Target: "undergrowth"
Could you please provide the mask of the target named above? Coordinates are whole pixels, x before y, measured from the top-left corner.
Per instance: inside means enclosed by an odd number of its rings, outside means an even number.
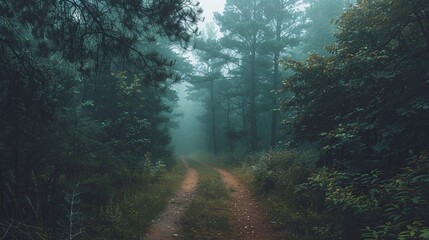
[[[241,167],[234,170],[235,175],[239,177],[241,181],[248,184],[257,195],[279,231],[283,231],[286,239],[308,240],[313,239],[327,240],[338,239],[362,239],[366,240],[387,239],[414,239],[418,240],[429,239],[428,212],[423,210],[429,208],[429,157],[427,153],[422,154],[411,161],[406,167],[393,176],[386,176],[382,170],[375,169],[367,173],[341,171],[325,167],[321,168],[314,167],[313,161],[314,157],[306,153],[291,151],[271,151],[251,156]]]
[[[90,239],[141,239],[142,235],[152,222],[165,207],[168,201],[183,179],[185,172],[184,165],[178,162],[170,168],[161,171],[158,165],[154,164],[150,172],[145,171],[134,175],[133,181],[125,183],[125,189],[116,189],[117,193],[111,196],[122,196],[118,198],[111,197],[107,205],[92,210],[84,215],[89,217],[85,219],[86,225],[86,233]],[[156,176],[152,173],[156,172]]]
[[[312,235],[312,227],[330,218],[329,214],[321,210],[318,206],[311,204],[304,207],[295,194],[295,186],[306,181],[313,169],[314,155],[310,153],[302,153],[295,151],[274,151],[256,154],[247,159],[242,161],[242,166],[234,169],[233,173],[254,192],[255,192],[261,202],[265,212],[270,216],[270,220],[276,231],[281,232],[285,239],[309,240],[314,238]]]

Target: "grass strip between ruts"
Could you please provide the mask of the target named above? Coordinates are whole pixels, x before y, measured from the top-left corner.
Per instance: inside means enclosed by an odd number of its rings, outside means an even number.
[[[232,239],[232,227],[230,221],[229,198],[228,193],[220,176],[215,170],[209,167],[192,160],[189,160],[189,164],[199,172],[200,180],[194,196],[187,210],[181,219],[182,231],[179,235],[181,239],[191,240],[192,239],[206,240],[211,239]]]

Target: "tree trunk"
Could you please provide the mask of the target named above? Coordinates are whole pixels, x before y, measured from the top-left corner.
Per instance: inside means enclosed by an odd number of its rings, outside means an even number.
[[[249,141],[250,143],[249,137],[247,133],[248,133],[248,126],[247,122],[248,120],[246,116],[247,115],[246,113],[247,107],[246,100],[245,96],[242,100],[241,105],[241,109],[242,115],[241,113],[242,121],[242,128],[245,133],[245,143],[246,143],[248,148],[250,148]]]
[[[218,150],[217,147],[217,142],[216,137],[217,139],[216,130],[216,112],[214,100],[214,81],[213,79],[210,83],[210,95],[211,107],[210,105],[211,110],[212,126],[211,125],[212,131],[212,136],[213,152],[216,156]]]
[[[227,123],[227,135],[228,147],[230,152],[233,152],[233,143],[231,137],[229,135],[231,132],[231,121],[230,116],[231,108],[231,104],[229,95],[228,94],[226,95],[227,101],[226,117]]]
[[[271,147],[275,147],[277,143],[277,139],[278,113],[276,109],[277,107],[277,99],[275,95],[273,95],[271,101],[271,107],[273,108],[271,111],[271,136],[270,143]],[[272,86],[274,91],[277,91],[279,86],[279,67],[278,62],[279,56],[279,52],[276,51],[274,55],[274,70]]]
[[[257,117],[256,96],[256,62],[256,50],[254,47],[251,52],[250,59],[250,83],[249,87],[250,109],[250,150],[255,152],[258,148],[257,129]]]
[[[275,95],[273,95],[271,101],[272,109],[273,107],[271,114],[271,136],[270,143],[271,147],[275,147],[277,143],[277,139],[278,113],[276,109],[277,107],[277,99]],[[272,86],[274,91],[277,91],[279,87],[280,83],[279,82],[279,63],[280,51],[277,47],[274,52],[273,73],[273,77]],[[282,25],[280,20],[277,20],[276,27],[276,43],[280,45],[281,37],[281,29]]]

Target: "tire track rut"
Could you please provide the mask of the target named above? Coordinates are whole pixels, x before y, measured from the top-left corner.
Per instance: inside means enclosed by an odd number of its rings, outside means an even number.
[[[237,180],[232,174],[220,168],[214,168],[221,176],[228,190],[230,190],[232,218],[233,228],[237,237],[241,239],[258,240],[267,239],[271,240],[275,239],[279,239],[276,235],[267,219],[254,196],[248,191],[246,187]]]
[[[194,169],[190,167],[184,158],[181,159],[186,169],[186,173],[185,178],[179,190],[175,193],[174,197],[170,200],[166,208],[154,224],[149,230],[144,239],[152,240],[156,240],[163,239],[163,240],[174,239],[177,235],[181,228],[180,222],[180,218],[191,200],[198,183],[198,172]]]

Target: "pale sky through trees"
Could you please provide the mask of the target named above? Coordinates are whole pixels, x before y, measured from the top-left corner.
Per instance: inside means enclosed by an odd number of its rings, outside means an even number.
[[[179,123],[179,127],[171,130],[172,142],[175,147],[176,152],[183,154],[204,151],[207,147],[205,144],[206,140],[204,134],[204,124],[197,118],[204,112],[200,102],[194,101],[187,99],[186,87],[186,83],[183,82],[178,84],[173,88],[178,91],[179,99],[179,107],[175,108],[175,112],[184,114],[177,120]],[[216,12],[222,12],[225,4],[225,0],[200,0],[200,5],[204,11],[203,13],[204,21],[199,23],[200,32],[205,30],[205,25],[210,22],[214,22],[213,13]]]
[[[203,9],[204,10],[203,15],[205,18],[205,22],[208,22],[213,21],[213,13],[216,12],[222,12],[225,4],[225,0],[200,0],[200,5]]]
[[[227,0],[200,0],[200,6],[203,8],[204,12],[203,11],[204,22],[199,22],[199,27],[200,31],[204,31],[205,29],[206,24],[211,23],[209,22],[214,22],[214,16],[213,16],[215,12],[222,12],[224,8],[226,1]],[[218,27],[217,30],[219,31]]]

